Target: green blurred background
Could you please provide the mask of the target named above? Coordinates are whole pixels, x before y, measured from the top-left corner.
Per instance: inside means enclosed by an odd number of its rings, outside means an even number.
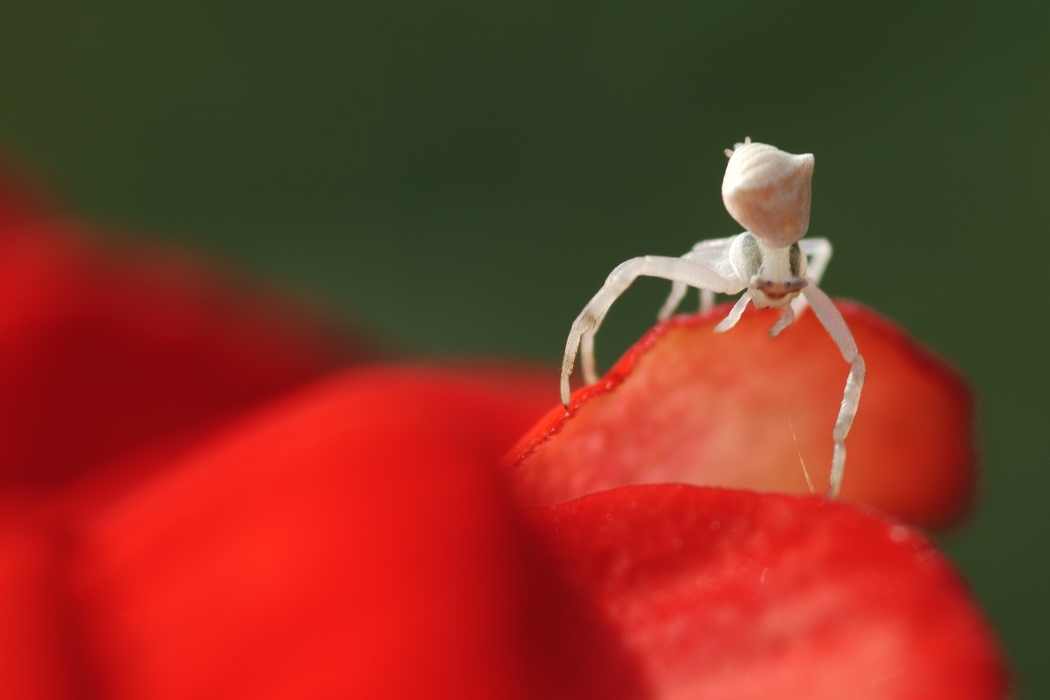
[[[836,250],[824,287],[880,309],[964,369],[978,388],[984,473],[978,515],[944,542],[993,620],[1020,676],[1024,697],[1050,697],[1050,580],[1048,507],[1047,328],[1050,178],[1050,13],[1045,3],[888,2],[847,5],[838,2],[476,3],[101,1],[88,4],[41,0],[0,5],[0,143],[50,178],[73,210],[122,230],[186,243],[307,294],[421,352],[528,356],[555,363],[571,320],[617,262],[639,254],[681,254],[696,240],[738,232],[719,201],[725,149],[745,136],[818,157],[811,233],[833,239]],[[668,284],[643,280],[616,306],[602,333],[600,360],[606,366],[649,326]]]

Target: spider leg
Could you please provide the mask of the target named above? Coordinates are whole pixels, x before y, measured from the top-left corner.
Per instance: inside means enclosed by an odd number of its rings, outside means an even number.
[[[769,337],[775,337],[794,322],[795,317],[795,313],[792,305],[790,304],[782,307],[782,316],[771,329],[769,332]]]
[[[803,253],[808,259],[806,274],[818,286],[832,255],[832,246],[826,238],[814,238],[812,239],[802,239],[799,243]],[[809,305],[805,296],[798,296],[791,304],[795,316],[800,315]]]
[[[728,249],[736,236],[726,238],[705,240],[697,243],[682,259],[701,261],[716,264],[724,262]],[[688,285],[680,281],[674,281],[670,294],[658,313],[658,321],[664,321],[672,315],[688,291]],[[714,292],[702,288],[700,310],[707,311],[714,306]]]
[[[709,311],[714,307],[715,299],[715,295],[713,291],[705,289],[701,289],[700,292],[700,311],[705,313]]]
[[[821,281],[822,276],[832,255],[832,247],[827,238],[807,238],[799,241],[802,251],[809,259],[807,267],[806,276],[813,280],[818,286]]]
[[[809,284],[802,290],[817,317],[838,347],[843,357],[851,365],[833,432],[834,448],[828,493],[829,498],[836,498],[841,488],[846,458],[845,440],[850,430],[857,411],[865,376],[865,362],[859,352],[855,341],[844,319],[829,297],[816,285],[815,281],[811,280]]]
[[[658,256],[645,256],[628,260],[614,269],[607,279],[605,284],[586,305],[572,325],[567,341],[563,360],[560,386],[562,403],[568,406],[570,397],[569,379],[581,342],[585,356],[582,361],[585,372],[585,381],[592,384],[597,378],[594,370],[593,339],[610,307],[638,276],[657,277],[721,293],[734,294],[744,289],[747,285],[734,275],[728,276],[722,274],[713,264],[700,260]]]
[[[714,328],[714,332],[721,333],[729,330],[735,326],[741,317],[747,305],[751,300],[751,296],[750,292],[745,292],[738,300],[733,307],[728,315]]]
[[[683,282],[676,281],[673,282],[671,291],[667,299],[658,312],[657,320],[661,322],[667,320],[674,312],[688,291],[688,285]]]
[[[590,384],[594,383],[598,379],[595,356],[594,345],[594,338],[597,331],[597,325],[592,330],[584,333],[581,339],[581,368],[585,383]]]
[[[681,282],[674,282],[672,286],[672,290],[664,304],[659,311],[657,318],[660,322],[667,320],[674,312],[688,291],[688,285]],[[705,289],[700,289],[700,312],[708,312],[714,307],[715,295],[711,290]]]

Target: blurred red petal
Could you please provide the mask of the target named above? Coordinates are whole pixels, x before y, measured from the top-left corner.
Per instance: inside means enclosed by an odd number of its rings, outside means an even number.
[[[530,609],[532,581],[513,516],[491,468],[535,413],[520,414],[520,393],[491,389],[494,377],[479,381],[427,370],[372,370],[341,376],[254,415],[143,486],[82,517],[77,588],[86,638],[105,698],[148,700],[159,698],[413,697],[524,698],[538,687],[557,688],[575,670],[535,661],[544,654]],[[604,675],[608,685],[628,672],[614,668]]]
[[[231,284],[229,280],[198,264],[161,251],[95,240],[71,223],[39,216],[0,228],[0,441],[5,455],[0,468],[0,484],[53,485],[92,466],[172,433],[213,423],[362,355],[362,347],[345,341],[292,305]]]
[[[797,699],[990,700],[1007,696],[1007,675],[992,635],[957,575],[931,545],[914,531],[849,507],[813,498],[667,485],[628,487],[526,512],[554,564],[562,569],[566,580],[604,615],[640,669],[650,698]]]
[[[61,582],[63,555],[60,539],[40,522],[31,506],[9,496],[0,501],[0,698],[31,698],[35,700],[75,697],[75,665],[68,663],[70,647],[65,616],[68,611],[60,604],[63,592]]]
[[[676,317],[652,330],[598,383],[576,393],[570,410],[554,409],[503,460],[504,473],[522,505],[550,504],[627,484],[680,482],[766,491],[808,493],[803,461],[819,493],[826,490],[832,450],[832,430],[849,368],[814,315],[808,312],[776,339],[766,336],[778,315],[770,312],[749,312],[732,331],[718,335],[711,331],[725,313],[724,308],[707,315]],[[973,490],[972,399],[959,375],[874,312],[851,303],[837,302],[867,362],[867,381],[854,427],[847,440],[848,460],[841,497],[847,501],[866,503],[920,526],[946,526],[965,514]]]

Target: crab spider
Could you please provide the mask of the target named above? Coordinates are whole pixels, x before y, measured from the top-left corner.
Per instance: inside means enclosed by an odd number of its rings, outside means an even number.
[[[752,143],[749,138],[726,151],[729,161],[722,186],[723,201],[730,214],[746,231],[733,237],[702,241],[682,257],[647,256],[630,259],[613,270],[602,287],[574,321],[567,340],[561,374],[561,402],[568,407],[570,399],[569,379],[579,350],[584,378],[588,384],[597,381],[594,356],[594,337],[611,305],[639,275],[663,278],[673,282],[671,293],[657,316],[660,321],[670,316],[691,286],[700,289],[702,311],[712,308],[715,294],[742,294],[715,332],[726,332],[737,323],[748,304],[782,309],[782,315],[769,332],[774,337],[789,326],[807,307],[811,307],[850,367],[839,411],[832,433],[834,445],[828,497],[835,498],[840,491],[846,460],[845,441],[857,411],[865,375],[865,364],[854,339],[840,312],[818,285],[833,249],[824,238],[801,240],[809,227],[813,154],[792,155],[767,144]]]

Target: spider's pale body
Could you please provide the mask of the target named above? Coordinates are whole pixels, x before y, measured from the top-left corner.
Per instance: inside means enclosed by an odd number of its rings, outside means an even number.
[[[857,410],[865,374],[865,363],[842,316],[818,284],[831,255],[831,244],[824,238],[801,240],[808,230],[814,157],[810,154],[794,155],[748,140],[725,153],[730,157],[721,191],[728,212],[747,230],[733,237],[702,241],[683,257],[646,256],[630,259],[617,267],[573,323],[566,345],[561,378],[561,398],[566,407],[570,401],[569,378],[579,350],[585,382],[597,381],[594,358],[594,336],[613,302],[640,276],[660,277],[673,282],[672,291],[658,315],[660,321],[670,316],[691,286],[701,290],[701,309],[712,308],[715,293],[732,294],[743,293],[726,318],[715,327],[717,332],[725,332],[736,324],[748,304],[782,309],[782,315],[769,333],[773,337],[789,326],[810,305],[851,367],[833,434],[834,448],[828,495],[834,498],[840,490],[845,464],[845,440]]]

